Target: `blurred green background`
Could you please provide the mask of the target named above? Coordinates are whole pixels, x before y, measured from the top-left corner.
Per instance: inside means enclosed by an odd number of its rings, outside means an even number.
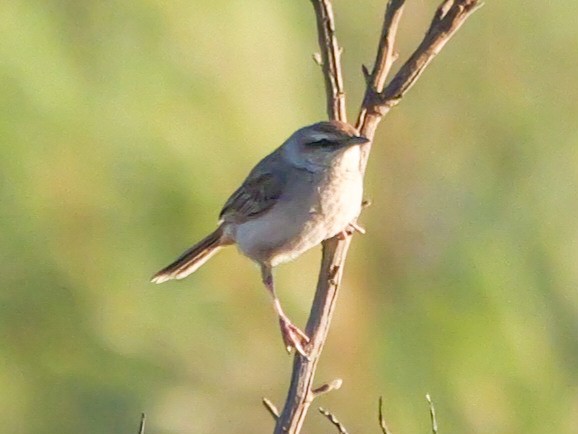
[[[282,405],[292,361],[284,352],[273,312],[255,266],[229,248],[188,280],[156,286],[147,282],[151,274],[213,228],[221,205],[255,162],[299,127],[326,117],[322,76],[310,56],[317,50],[313,14],[308,1],[102,0],[2,0],[0,12],[0,431],[13,434],[136,433],[140,411],[148,413],[147,434],[271,432],[272,421],[259,402],[263,395]],[[354,240],[336,315],[318,375],[318,382],[343,377],[344,388],[316,402],[333,411],[352,433],[377,432],[376,397],[384,395],[386,417],[394,434],[427,433],[430,427],[425,393],[432,394],[443,433],[578,433],[578,85],[578,4],[573,0],[488,2],[460,31],[399,106],[381,124],[367,174],[366,195],[374,201],[361,218],[369,233]],[[363,91],[360,64],[372,62],[385,0],[334,1],[351,116],[355,115]],[[277,271],[279,292],[286,309],[299,325],[304,323],[312,297],[319,255],[317,250]],[[400,35],[399,51],[403,59],[421,38],[438,1],[408,1]],[[334,432],[328,422],[312,410],[305,427],[307,432]]]

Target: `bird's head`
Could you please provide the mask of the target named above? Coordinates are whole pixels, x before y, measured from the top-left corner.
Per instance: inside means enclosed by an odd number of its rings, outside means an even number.
[[[311,170],[319,169],[330,166],[350,147],[369,142],[367,138],[360,136],[354,127],[346,123],[338,121],[323,121],[302,128],[293,133],[286,142],[282,146],[284,154],[294,165]]]

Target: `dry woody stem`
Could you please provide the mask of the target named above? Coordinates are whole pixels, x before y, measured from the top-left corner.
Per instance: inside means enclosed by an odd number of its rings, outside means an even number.
[[[437,8],[430,26],[420,44],[387,85],[387,77],[397,56],[394,49],[395,39],[405,0],[388,0],[373,69],[363,68],[366,88],[356,125],[360,133],[371,141],[364,146],[360,171],[365,171],[371,145],[379,122],[401,99],[417,80],[427,66],[466,20],[481,4],[478,0],[446,0]],[[335,237],[324,242],[321,265],[315,296],[305,331],[311,340],[307,348],[309,358],[296,354],[287,398],[282,411],[276,421],[274,434],[299,433],[308,410],[316,395],[312,392],[314,376],[327,335],[335,306],[348,250],[352,237]],[[322,67],[327,97],[327,112],[330,119],[346,120],[345,99],[340,62],[341,52],[335,34],[335,25],[331,0],[311,0],[315,11]]]
[[[141,419],[139,425],[138,434],[144,434],[145,432],[146,417],[145,413],[141,413]]]
[[[387,425],[383,412],[383,397],[379,397],[378,408],[378,420],[380,428],[381,428],[382,434],[392,434]]]
[[[335,34],[335,25],[332,4],[330,0],[312,0],[316,18],[318,38],[321,55],[321,65],[323,72],[327,97],[327,111],[329,119],[334,119],[346,122],[345,92],[344,93],[340,59],[341,53]]]
[[[332,413],[325,409],[321,407],[319,407],[318,411],[329,420],[329,422],[335,426],[339,434],[349,434],[346,428],[345,427]]]

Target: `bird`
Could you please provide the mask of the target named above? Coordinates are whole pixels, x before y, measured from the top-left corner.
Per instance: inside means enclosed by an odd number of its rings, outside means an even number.
[[[182,279],[194,272],[225,246],[236,245],[240,253],[257,263],[260,268],[262,281],[272,298],[273,306],[277,315],[285,348],[290,353],[293,349],[307,358],[306,348],[310,340],[308,336],[291,322],[283,310],[275,289],[272,270],[276,266],[294,259],[306,251],[337,235],[344,235],[354,228],[362,206],[363,184],[361,164],[361,145],[370,141],[365,137],[361,136],[353,126],[344,122],[334,120],[318,122],[298,129],[280,146],[260,161],[250,172],[239,188],[226,201],[219,215],[218,226],[213,232],[185,251],[173,262],[155,274],[150,281],[158,284],[175,279]]]

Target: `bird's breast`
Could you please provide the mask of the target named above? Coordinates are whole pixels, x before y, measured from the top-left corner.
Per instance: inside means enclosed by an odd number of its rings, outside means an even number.
[[[239,249],[247,256],[256,261],[274,266],[291,260],[313,247],[343,230],[359,215],[362,198],[362,178],[358,172],[332,168],[322,173],[298,173],[292,178],[280,199],[270,210],[257,218],[240,224],[236,227],[235,238]]]

